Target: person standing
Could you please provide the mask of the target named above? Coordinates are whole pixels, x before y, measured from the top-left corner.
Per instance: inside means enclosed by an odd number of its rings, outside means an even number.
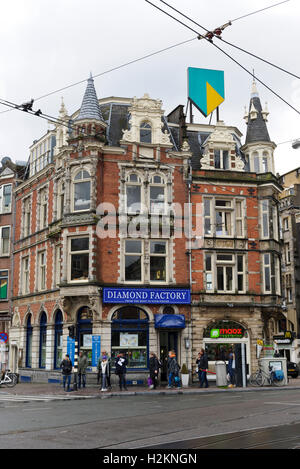
[[[86,386],[86,371],[88,364],[86,354],[85,355],[82,351],[79,353],[78,366],[78,389],[82,388],[81,387],[81,380],[82,382],[82,387],[85,388]]]
[[[64,360],[61,362],[60,367],[62,369],[63,381],[63,387],[66,392],[66,383],[67,385],[67,392],[70,392],[70,388],[72,369],[72,363],[70,359],[68,354],[66,354]]]
[[[97,384],[99,384],[102,377],[101,365],[104,356],[107,357],[107,362],[108,360],[109,368],[108,366],[109,373],[106,377],[106,381],[107,385],[110,390],[112,389],[111,384],[111,359],[106,351],[104,350],[102,353],[102,357],[99,358],[97,366],[98,373],[97,374]]]
[[[110,376],[110,363],[107,356],[106,355],[102,355],[101,368],[101,383],[102,381],[101,390],[103,392],[108,390],[106,386],[108,383],[108,379]]]
[[[197,362],[198,368],[199,381],[200,381],[199,387],[202,388],[204,384],[206,389],[209,387],[207,377],[208,362],[208,358],[206,354],[204,349],[202,348],[198,356]]]
[[[228,358],[228,372],[230,379],[230,387],[234,387],[235,385],[235,360],[233,350],[234,349],[230,348]]]
[[[115,371],[116,375],[118,375],[119,379],[119,383],[120,389],[122,392],[123,388],[127,391],[126,382],[126,370],[127,360],[124,356],[124,352],[120,352],[115,362]]]
[[[179,375],[180,367],[177,361],[175,352],[174,350],[169,352],[168,363],[168,384],[167,388],[170,389],[177,385],[178,388],[180,388],[180,380]]]
[[[152,381],[153,387],[153,389],[156,389],[157,385],[157,380],[158,378],[160,365],[155,353],[151,352],[150,355],[149,365],[150,377]]]

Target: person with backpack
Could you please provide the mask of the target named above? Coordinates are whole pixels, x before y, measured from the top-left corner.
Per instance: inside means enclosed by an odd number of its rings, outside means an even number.
[[[62,369],[63,381],[63,387],[65,392],[66,390],[66,383],[67,385],[67,392],[70,392],[71,377],[72,371],[72,367],[73,367],[72,363],[68,354],[66,354],[64,360],[61,362],[60,367]]]
[[[159,369],[161,368],[161,365],[155,354],[156,353],[151,352],[150,355],[149,365],[150,377],[152,381],[153,388],[151,389],[156,389],[157,385],[157,381],[159,373]]]
[[[116,374],[119,378],[119,383],[120,389],[122,392],[123,388],[127,391],[126,382],[126,370],[127,360],[124,356],[124,352],[120,352],[115,362],[115,372]]]
[[[180,378],[179,376],[180,366],[177,361],[175,352],[174,350],[170,352],[169,351],[168,364],[167,362],[168,370],[168,384],[167,388],[170,389],[174,387],[180,388]]]

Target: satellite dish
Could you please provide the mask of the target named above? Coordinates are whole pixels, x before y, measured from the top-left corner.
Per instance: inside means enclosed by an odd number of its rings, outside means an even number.
[[[293,149],[298,149],[300,146],[300,139],[296,139],[298,140],[293,141],[292,146]]]
[[[9,157],[6,157],[2,158],[1,162],[3,166],[9,162],[11,162],[11,159]]]

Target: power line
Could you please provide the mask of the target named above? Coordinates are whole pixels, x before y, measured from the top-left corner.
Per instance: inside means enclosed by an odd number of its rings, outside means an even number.
[[[244,15],[236,18],[230,21],[232,22],[237,21],[239,20],[247,17],[272,8],[277,6],[281,4],[289,2],[291,0],[285,0],[280,2],[269,6],[261,9]]]
[[[275,64],[274,64],[267,60],[234,44],[229,42],[224,39],[218,34],[216,32],[218,29],[220,34],[221,31],[220,27],[216,29],[212,32],[208,30],[203,26],[198,23],[191,18],[186,15],[173,7],[163,0],[159,0],[163,3],[190,21],[206,31],[210,35],[209,38],[212,36],[231,46],[253,57],[266,63],[271,66],[280,70],[281,71],[286,73],[295,78],[300,79],[300,76],[288,71],[285,69]],[[262,10],[258,10],[257,12],[251,13],[253,14],[258,12]],[[226,26],[232,23],[230,21]],[[285,1],[289,1],[291,0],[287,0]],[[280,3],[284,3],[286,2],[282,2]]]
[[[100,73],[93,75],[92,78],[97,78],[104,75],[120,69],[130,65],[146,59],[172,49],[191,42],[196,40],[198,38],[190,38],[192,39],[185,40],[167,47],[138,58],[120,65],[112,68]],[[73,83],[66,86],[43,95],[34,100],[37,101],[45,98],[57,93],[78,85],[86,82],[86,79]],[[2,111],[1,114],[11,111]]]
[[[164,10],[159,7],[148,0],[144,0],[165,14],[181,24],[192,31],[197,34],[200,39],[205,39],[229,58],[245,71],[259,82],[272,93],[296,112],[300,115],[300,111],[294,107],[261,80],[245,67],[241,64],[229,54],[210,40],[209,38],[200,34],[195,30]],[[186,17],[183,13],[171,6],[167,4],[171,8],[183,16]],[[160,1],[166,4],[167,3],[161,0]],[[205,29],[207,28],[202,28]]]

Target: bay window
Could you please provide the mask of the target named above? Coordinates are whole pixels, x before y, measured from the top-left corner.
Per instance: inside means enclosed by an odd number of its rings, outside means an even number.
[[[263,283],[264,293],[269,294],[274,294],[281,295],[280,276],[280,262],[278,257],[274,254],[269,253],[265,253],[262,255],[263,261]]]

